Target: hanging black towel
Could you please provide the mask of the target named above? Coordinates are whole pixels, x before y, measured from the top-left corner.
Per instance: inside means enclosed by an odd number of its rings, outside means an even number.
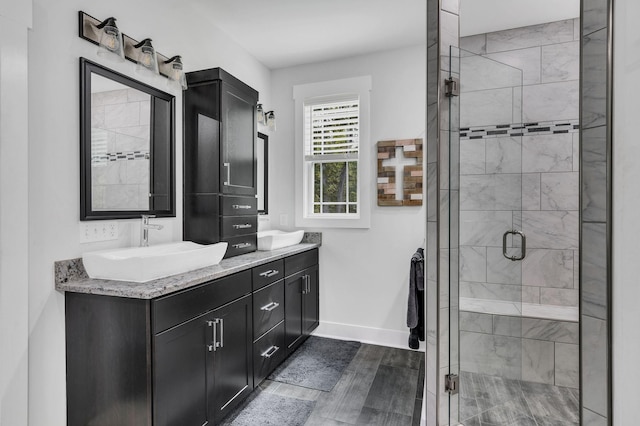
[[[419,341],[424,341],[425,336],[424,333],[424,249],[418,248],[411,258],[407,319],[407,325],[410,329],[409,344],[410,349],[419,349]]]

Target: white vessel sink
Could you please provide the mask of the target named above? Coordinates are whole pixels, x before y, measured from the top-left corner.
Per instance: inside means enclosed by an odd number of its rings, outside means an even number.
[[[98,251],[84,253],[82,257],[85,269],[91,278],[96,278],[123,281],[143,282],[218,264],[223,258],[227,248],[226,242],[209,245],[203,245],[186,241],[143,247],[124,248]]]
[[[257,246],[258,250],[267,251],[285,247],[298,244],[301,242],[304,234],[303,230],[288,232],[277,230],[270,230],[268,231],[264,231],[258,232],[257,237],[258,241]]]

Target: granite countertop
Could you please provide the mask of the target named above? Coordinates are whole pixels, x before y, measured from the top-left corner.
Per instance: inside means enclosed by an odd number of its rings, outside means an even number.
[[[141,283],[89,278],[84,270],[81,259],[74,259],[55,263],[55,290],[62,291],[141,299],[151,299],[184,289],[261,265],[279,259],[319,247],[319,243],[312,242],[304,243],[271,251],[258,251],[222,260],[219,264],[176,275]]]

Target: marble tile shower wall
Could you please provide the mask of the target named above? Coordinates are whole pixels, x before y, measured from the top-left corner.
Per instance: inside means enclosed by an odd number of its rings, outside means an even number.
[[[148,209],[150,181],[149,171],[150,109],[150,99],[149,95],[133,89],[124,89],[96,93],[92,94],[91,138],[92,142],[92,206],[93,210],[110,209]]]
[[[568,306],[578,306],[579,282],[578,272],[579,146],[579,19],[575,19],[461,38],[461,48],[480,56],[462,54],[461,65],[460,218],[460,296],[465,297]],[[509,261],[502,256],[502,233],[513,226],[521,228],[527,236],[527,256],[522,263]],[[503,64],[520,69],[521,73]],[[523,88],[518,87],[522,78]]]

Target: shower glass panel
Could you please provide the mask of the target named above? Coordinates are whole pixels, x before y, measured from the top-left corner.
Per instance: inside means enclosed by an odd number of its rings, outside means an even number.
[[[450,397],[450,424],[527,424],[528,413],[521,413],[514,399],[520,395],[519,385],[523,377],[522,313],[522,260],[526,255],[526,237],[522,231],[523,184],[522,163],[522,137],[525,130],[522,117],[522,103],[523,79],[521,70],[482,56],[457,49],[452,53],[451,74],[455,74],[458,66],[460,77],[460,97],[450,97],[450,135],[459,132],[459,151],[450,156],[450,170],[458,175],[450,179],[459,179],[459,193],[451,193],[459,198],[459,225],[457,232],[457,252],[451,250],[450,256],[458,255],[458,262],[454,262],[450,272],[450,363],[459,375],[459,394]]]

